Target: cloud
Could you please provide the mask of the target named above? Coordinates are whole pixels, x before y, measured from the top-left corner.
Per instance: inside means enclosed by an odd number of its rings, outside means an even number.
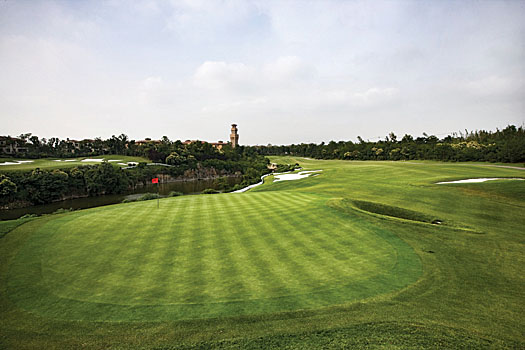
[[[387,88],[373,87],[363,91],[359,91],[348,89],[327,90],[322,93],[322,105],[326,106],[333,105],[337,105],[351,107],[371,107],[383,104],[390,101],[399,95],[399,89],[391,87]]]
[[[245,24],[255,15],[257,15],[256,8],[252,2],[241,0],[217,0],[213,1],[199,0],[173,0],[169,3],[171,6],[171,14],[166,21],[166,29],[175,33],[180,37],[185,39],[202,40],[214,40],[211,38],[228,30],[239,27]]]
[[[459,86],[468,93],[475,95],[486,97],[496,97],[505,96],[509,97],[520,94],[523,96],[525,85],[525,79],[516,77],[512,78],[494,75],[490,76],[468,81]]]
[[[308,64],[296,56],[282,56],[273,61],[264,64],[256,65],[250,65],[238,62],[208,61],[199,66],[193,76],[194,85],[200,88],[220,90],[226,89],[245,94],[245,93],[256,92],[271,88],[281,88],[285,85],[304,83],[315,76],[316,72],[314,67]]]
[[[198,67],[193,76],[194,84],[198,87],[208,89],[223,89],[240,90],[253,84],[257,84],[256,74],[255,69],[242,63],[232,63],[208,61]]]
[[[316,71],[312,65],[308,64],[296,56],[284,56],[278,58],[276,61],[266,64],[263,70],[263,74],[268,79],[275,82],[282,83],[287,82],[287,83],[307,80],[315,77]]]
[[[170,87],[165,83],[161,77],[157,76],[152,76],[144,79],[141,83],[139,89],[139,103],[144,106],[149,106],[163,104],[170,96]]]
[[[350,81],[343,85],[327,82],[320,84],[317,79],[317,72],[313,66],[296,56],[284,56],[263,64],[255,64],[220,62],[205,62],[196,69],[192,79],[192,85],[181,90],[194,90],[193,94],[199,96],[203,104],[199,109],[201,112],[222,114],[247,112],[251,115],[255,114],[259,115],[281,113],[295,114],[300,113],[306,114],[321,113],[326,110],[342,112],[349,112],[359,108],[373,108],[390,102],[399,95],[399,90],[394,87],[366,87],[354,86]]]
[[[372,134],[432,132],[437,126],[440,132],[468,127],[491,128],[523,123],[525,77],[525,22],[522,2],[438,2],[306,0],[193,0],[161,0],[67,2],[37,1],[0,1],[0,114],[5,116],[6,133],[17,134],[27,131],[49,135],[59,131],[65,137],[106,136],[124,131],[134,138],[167,134],[171,137],[214,139],[215,130],[233,121],[239,122],[246,143],[278,143],[343,139]],[[71,121],[80,129],[77,135],[70,134]],[[153,117],[158,123],[148,123]],[[195,129],[203,134],[192,134]]]
[[[213,106],[208,106],[202,107],[201,111],[204,113],[219,113],[235,111],[240,112],[245,112],[251,109],[256,108],[261,108],[265,104],[267,104],[268,100],[266,97],[258,97],[258,98],[239,100],[228,103],[224,103]]]

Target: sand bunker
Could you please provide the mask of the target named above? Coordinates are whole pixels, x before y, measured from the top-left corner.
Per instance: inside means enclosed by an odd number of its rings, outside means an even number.
[[[302,171],[298,173],[274,174],[274,182],[283,181],[296,180],[301,179],[307,177],[311,175],[314,176],[320,174],[313,174],[311,173],[316,173],[321,171],[323,170],[312,170],[310,171]]]
[[[76,159],[72,159],[62,160],[58,159],[60,160],[55,160],[53,161],[60,162],[74,162],[79,160]]]
[[[248,190],[260,185],[264,183],[264,178],[272,174],[266,174],[261,177],[261,181],[255,184],[250,185],[246,187],[232,192],[233,193],[242,193],[248,191]]]
[[[23,160],[21,161],[10,162],[8,161],[9,162],[0,163],[0,166],[5,165],[18,165],[26,163],[31,163],[35,161],[29,160]]]
[[[447,184],[466,183],[479,183],[488,181],[499,180],[525,180],[525,179],[521,178],[475,178],[471,179],[468,179],[452,181],[441,182],[435,183],[438,184]]]
[[[302,171],[298,173],[290,174],[292,173],[284,173],[266,174],[261,177],[261,181],[255,184],[250,185],[246,187],[232,192],[233,193],[240,193],[245,192],[251,189],[264,183],[264,178],[271,175],[275,176],[274,182],[278,181],[287,180],[295,180],[310,176],[315,176],[320,175],[317,173],[323,170],[312,170],[310,171]],[[318,174],[310,174],[312,173],[316,173]]]
[[[104,160],[102,159],[85,159],[81,160],[81,162],[101,162]]]

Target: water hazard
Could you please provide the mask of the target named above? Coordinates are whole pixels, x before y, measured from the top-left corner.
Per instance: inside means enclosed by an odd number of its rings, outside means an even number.
[[[205,179],[201,180],[181,181],[171,183],[159,184],[158,189],[156,185],[149,185],[141,187],[123,194],[109,195],[72,199],[47,204],[7,210],[0,210],[0,220],[7,220],[16,219],[26,214],[35,214],[39,215],[52,213],[60,209],[83,209],[113,204],[119,203],[126,198],[130,198],[137,197],[138,194],[153,193],[157,193],[157,191],[162,195],[167,195],[173,191],[180,192],[184,194],[197,194],[208,188],[218,189],[219,184],[217,179]],[[228,177],[228,184],[233,185],[241,182],[241,177]]]

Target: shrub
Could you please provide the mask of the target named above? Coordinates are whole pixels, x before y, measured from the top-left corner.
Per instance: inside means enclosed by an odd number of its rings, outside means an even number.
[[[168,195],[168,197],[174,197],[181,196],[184,194],[181,192],[175,191],[171,191]]]
[[[240,184],[237,184],[233,186],[232,191],[240,190],[241,189],[245,187],[246,186],[244,186]]]
[[[160,198],[160,195],[155,193],[147,193],[137,199],[138,201],[142,201],[156,199]]]
[[[206,189],[201,192],[203,194],[216,194],[220,193],[220,192],[214,189]]]
[[[54,214],[58,214],[65,213],[73,211],[73,208],[67,208],[69,209],[64,208],[60,208],[58,209],[54,212],[52,213]]]

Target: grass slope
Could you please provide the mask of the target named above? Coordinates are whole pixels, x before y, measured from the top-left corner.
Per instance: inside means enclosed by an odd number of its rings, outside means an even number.
[[[91,349],[292,348],[336,348],[349,347],[373,349],[426,348],[524,348],[524,252],[525,202],[523,181],[457,185],[438,185],[434,182],[475,177],[524,177],[524,171],[473,164],[322,161],[284,157],[272,161],[301,164],[306,170],[324,169],[318,177],[272,183],[272,178],[248,193],[162,199],[158,210],[155,202],[131,203],[50,216],[11,226],[11,231],[0,240],[0,347],[18,349]],[[429,218],[440,218],[446,225],[428,224]],[[354,206],[365,201],[366,211]]]
[[[5,235],[10,232],[17,227],[33,219],[34,218],[31,217],[27,218],[22,218],[15,220],[4,221],[0,221],[0,238],[1,238]]]
[[[115,161],[114,164],[132,162],[151,162],[145,158],[133,156],[111,155],[103,155],[105,156],[87,157],[65,158],[52,158],[30,159],[6,158],[0,158],[0,172],[4,171],[6,172],[20,170],[31,170],[36,168],[45,169],[57,169],[70,168],[82,165],[89,165],[98,164],[98,162],[81,162],[85,159],[102,159],[110,161],[110,160]],[[15,162],[20,160],[28,160],[33,162],[13,165],[1,165],[1,163],[10,162]]]

